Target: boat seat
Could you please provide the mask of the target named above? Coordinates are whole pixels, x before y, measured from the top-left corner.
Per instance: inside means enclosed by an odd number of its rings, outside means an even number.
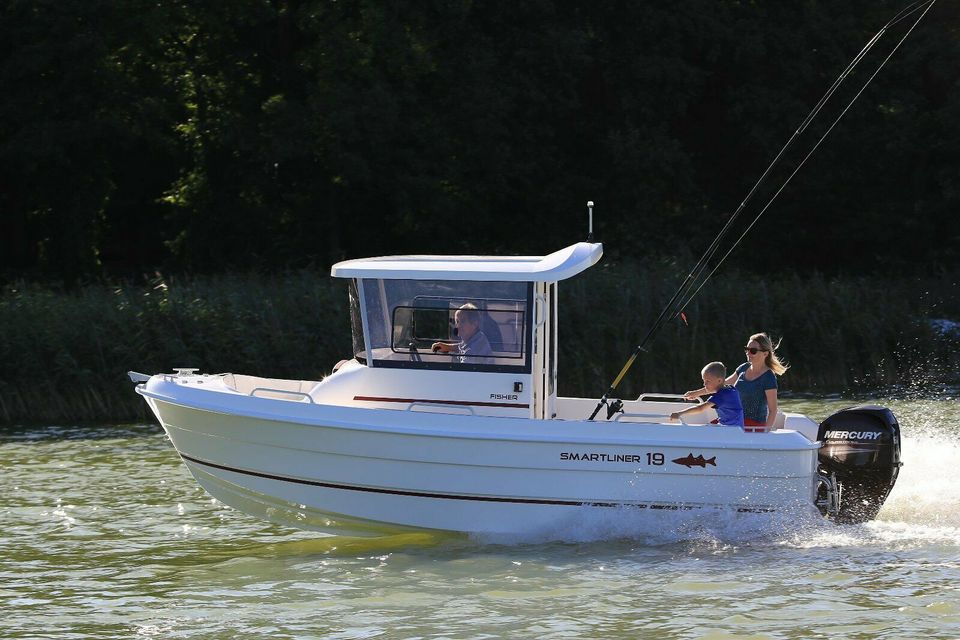
[[[481,318],[480,329],[486,336],[490,344],[493,351],[499,351],[504,350],[501,329],[498,323],[492,318],[488,312],[483,312]]]
[[[503,351],[512,353],[516,353],[519,349],[516,338],[516,334],[512,325],[508,323],[499,325],[502,338],[502,341],[499,349],[492,346],[494,351]]]

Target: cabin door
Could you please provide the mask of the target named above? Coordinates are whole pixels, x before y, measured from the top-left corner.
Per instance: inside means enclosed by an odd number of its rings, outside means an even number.
[[[557,345],[557,283],[537,283],[535,290],[535,324],[534,347],[535,353],[533,371],[534,393],[534,419],[552,419],[555,415],[557,392],[557,369],[556,365]]]

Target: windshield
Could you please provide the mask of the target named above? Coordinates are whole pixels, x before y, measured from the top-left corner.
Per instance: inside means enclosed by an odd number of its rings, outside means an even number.
[[[529,371],[530,324],[528,314],[533,289],[531,283],[452,281],[386,280],[364,279],[362,285],[374,366],[495,371]]]

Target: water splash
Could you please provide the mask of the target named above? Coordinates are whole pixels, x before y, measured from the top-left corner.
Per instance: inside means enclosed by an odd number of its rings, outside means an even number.
[[[955,401],[940,398],[923,400],[875,400],[894,411],[903,428],[902,468],[897,484],[874,522],[857,525],[837,525],[806,509],[769,514],[736,512],[719,509],[654,512],[629,508],[584,508],[555,528],[515,535],[475,535],[470,538],[480,544],[524,545],[551,542],[579,543],[626,540],[646,546],[657,546],[683,543],[718,550],[771,544],[802,548],[846,547],[913,548],[931,545],[960,548],[960,473],[952,472],[960,458],[960,405]],[[838,401],[845,406],[854,402]]]
[[[731,509],[709,508],[680,511],[652,511],[626,506],[617,508],[583,507],[562,522],[548,529],[516,534],[473,534],[470,539],[482,544],[541,544],[549,542],[580,543],[620,540],[633,542],[645,546],[656,546],[689,543],[717,549],[748,544],[755,541],[767,541],[785,531],[794,531],[798,527],[806,527],[823,520],[819,515],[812,512],[812,507],[804,507],[791,512],[764,513],[738,512]]]
[[[934,527],[960,528],[960,475],[955,472],[960,453],[960,443],[935,437],[923,436],[903,440],[903,456],[904,465],[897,484],[880,514],[880,520],[886,522],[897,522]]]

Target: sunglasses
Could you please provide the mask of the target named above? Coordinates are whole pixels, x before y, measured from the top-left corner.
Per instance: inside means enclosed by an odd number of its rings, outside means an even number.
[[[754,355],[758,353],[759,352],[764,352],[768,351],[766,349],[750,347],[744,347],[744,351],[749,354]]]

